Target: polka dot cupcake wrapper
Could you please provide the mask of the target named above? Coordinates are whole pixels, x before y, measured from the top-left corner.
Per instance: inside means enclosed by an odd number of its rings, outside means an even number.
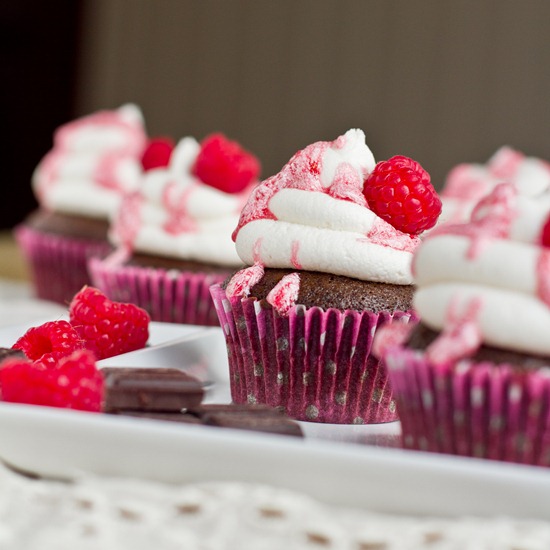
[[[409,314],[404,312],[375,314],[367,312],[328,310],[298,306],[292,309],[287,316],[281,316],[268,304],[253,298],[229,300],[220,285],[214,285],[211,290],[219,319],[225,335],[228,351],[232,399],[237,403],[263,403],[280,408],[293,418],[315,422],[348,424],[379,423],[398,420],[385,368],[370,354],[373,337],[377,327],[394,319],[408,318]]]
[[[404,446],[408,448],[536,465],[550,466],[550,369],[522,370],[510,365],[487,362],[471,363],[466,361],[453,365],[431,365],[420,352],[404,348],[391,348],[385,357],[401,421]]]
[[[216,274],[189,272],[137,266],[128,266],[117,260],[118,251],[104,259],[95,258],[90,261],[89,268],[93,284],[107,295],[112,300],[133,303],[147,310],[153,321],[173,323],[191,324],[205,326],[218,326],[219,322],[209,290],[212,284],[223,281],[229,274]]]
[[[23,225],[19,225],[14,232],[16,240],[29,266],[36,294],[39,298],[53,301],[67,305],[76,293],[86,284],[92,284],[87,268],[87,262],[91,257],[106,255],[111,249],[110,244],[96,241],[77,239],[54,234],[44,233]]]

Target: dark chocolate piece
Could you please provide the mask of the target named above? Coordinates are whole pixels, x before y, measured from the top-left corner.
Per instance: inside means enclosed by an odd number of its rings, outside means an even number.
[[[257,404],[253,405],[249,404],[231,404],[203,404],[196,406],[188,407],[186,412],[190,413],[199,417],[203,417],[205,415],[215,413],[226,413],[226,412],[234,414],[242,413],[253,414],[257,416],[263,415],[284,417],[284,414],[280,410],[265,404]]]
[[[257,414],[250,414],[250,412],[227,412],[218,412],[208,413],[202,416],[202,420],[205,425],[237,429],[256,431],[301,437],[303,436],[300,426],[295,422],[279,414],[267,415],[263,413]]]
[[[194,415],[200,418],[203,424],[212,426],[256,431],[301,437],[303,433],[298,423],[289,418],[278,409],[262,404],[253,405],[245,404],[206,404],[188,409],[188,414]]]
[[[266,269],[263,278],[250,290],[250,296],[262,301],[268,307],[265,301],[268,294],[283,277],[291,273],[297,272],[300,277],[300,285],[297,303],[309,308],[316,306],[326,309],[333,308],[343,311],[347,309],[362,311],[367,310],[377,313],[384,311],[392,312],[397,311],[408,311],[412,309],[412,298],[414,289],[413,285],[401,285],[371,282],[325,273],[284,269]],[[226,286],[231,278],[228,278],[222,286]]]
[[[287,417],[277,409],[264,405],[211,404],[195,406],[180,412],[163,413],[147,411],[127,410],[116,411],[115,414],[190,424],[195,424],[255,431],[299,437],[304,437],[299,424]]]
[[[151,411],[129,410],[121,410],[119,411],[113,411],[111,414],[141,418],[174,422],[189,424],[202,425],[202,421],[197,417],[190,414],[186,414],[182,412],[159,412]]]
[[[126,367],[122,368],[108,367],[102,369],[105,383],[105,395],[103,408],[105,412],[124,410],[132,410],[166,412],[176,412],[186,408],[200,405],[204,395],[203,384],[197,379],[181,370],[173,368],[136,368]]]
[[[26,358],[24,352],[18,349],[6,348],[0,348],[0,362],[6,359],[11,358]]]

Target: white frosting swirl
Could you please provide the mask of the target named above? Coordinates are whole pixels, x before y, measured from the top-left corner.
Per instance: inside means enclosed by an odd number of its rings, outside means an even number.
[[[242,265],[231,239],[231,232],[237,224],[239,213],[250,191],[250,187],[237,194],[226,193],[205,184],[192,174],[192,169],[201,146],[193,137],[182,138],[173,151],[169,166],[148,171],[144,175],[139,191],[125,197],[113,220],[109,237],[114,244],[127,246],[136,251],[173,258],[213,263],[218,265],[237,266]]]
[[[107,219],[118,206],[122,194],[136,189],[141,175],[141,167],[140,158],[146,143],[146,136],[143,125],[143,117],[138,107],[132,104],[127,104],[115,111],[102,111],[71,122],[59,128],[54,135],[54,147],[42,160],[35,170],[32,179],[33,188],[41,206],[52,211],[103,219]]]
[[[501,184],[475,208],[471,224],[446,225],[432,233],[416,251],[414,262],[415,283],[418,289],[414,297],[414,307],[425,324],[436,330],[449,332],[453,324],[465,322],[475,323],[481,342],[491,346],[534,354],[550,356],[550,248],[541,245],[542,230],[550,214],[550,198],[542,200],[519,196],[516,188],[508,184]]]
[[[550,189],[550,163],[537,158],[524,156],[524,154],[509,147],[503,146],[495,152],[486,164],[461,164],[452,169],[447,176],[444,187],[441,193],[442,211],[438,223],[440,225],[447,222],[460,223],[468,221],[472,211],[477,202],[493,190],[500,183],[510,183],[514,185],[520,194],[529,197],[534,197],[549,193]]]
[[[413,251],[420,240],[397,230],[369,209],[362,192],[364,180],[375,166],[374,157],[365,143],[364,132],[353,128],[333,142],[317,142],[297,153],[278,174],[265,181],[253,191],[243,212],[235,234],[237,253],[246,264],[258,263],[275,268],[291,268],[325,272],[365,280],[398,284],[412,284],[410,265]]]

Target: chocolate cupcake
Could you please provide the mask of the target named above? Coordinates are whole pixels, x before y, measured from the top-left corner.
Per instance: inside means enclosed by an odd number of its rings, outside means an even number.
[[[377,343],[388,367],[402,425],[404,446],[410,448],[539,465],[550,465],[550,267],[549,237],[550,200],[536,200],[520,195],[512,184],[500,184],[474,208],[470,224],[444,225],[434,231],[417,250],[414,261],[416,287],[413,307],[422,320],[412,331],[405,329],[399,334],[395,327],[388,328]]]
[[[40,207],[15,229],[15,236],[28,262],[37,297],[66,304],[86,284],[91,284],[87,269],[87,261],[92,256],[105,254],[112,249],[107,239],[110,213],[117,207],[123,193],[133,190],[138,185],[141,169],[140,158],[145,146],[146,140],[141,112],[135,105],[126,105],[114,111],[102,111],[71,122],[59,128],[54,135],[54,147],[42,160],[34,172],[32,182]]]
[[[112,221],[109,237],[116,250],[106,258],[94,258],[88,263],[93,283],[114,300],[134,303],[147,310],[154,321],[217,326],[218,321],[209,291],[210,285],[222,281],[242,263],[231,240],[231,233],[237,223],[240,211],[252,188],[257,184],[260,165],[255,157],[222,135],[214,134],[199,144],[192,136],[181,139],[164,163],[144,172],[140,190],[125,196]]]
[[[228,346],[232,399],[237,403],[264,403],[284,409],[289,416],[301,420],[336,423],[375,423],[395,420],[397,416],[386,371],[371,353],[372,338],[379,327],[396,319],[409,320],[412,290],[410,266],[413,251],[420,242],[415,233],[434,224],[440,209],[440,203],[424,170],[412,160],[399,156],[376,165],[361,130],[351,130],[333,142],[317,142],[297,153],[278,174],[264,181],[253,191],[243,211],[234,236],[238,254],[249,267],[236,273],[222,285],[214,285],[211,290]],[[411,216],[402,216],[406,198],[417,200],[413,192],[407,192],[415,186],[422,196]],[[395,198],[391,214],[378,193],[383,187],[388,198],[398,186],[404,196]]]

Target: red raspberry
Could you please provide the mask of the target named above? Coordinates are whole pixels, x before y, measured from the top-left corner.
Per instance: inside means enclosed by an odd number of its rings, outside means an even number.
[[[242,148],[237,142],[229,140],[222,134],[212,134],[203,140],[200,151],[197,157],[193,170],[195,175],[206,184],[227,193],[238,193],[242,191],[252,182],[258,178],[261,168],[259,160],[252,154]]]
[[[15,343],[11,348],[21,350],[25,354],[27,358],[33,361],[39,360],[43,362],[51,362],[55,363],[59,358],[69,355],[75,350],[83,348],[83,343],[77,331],[66,321],[54,321],[45,323],[39,326],[31,328],[21,337]]]
[[[161,167],[165,167],[169,165],[172,152],[175,146],[174,141],[170,138],[161,137],[159,138],[150,139],[142,155],[141,162],[144,171],[146,171]]]
[[[97,289],[92,287],[84,287],[73,299],[69,307],[70,320],[82,339],[86,349],[93,351],[98,360],[135,350],[143,348],[148,340],[149,314],[144,310],[135,305],[111,301]]]
[[[550,247],[550,216],[549,216],[544,224],[542,228],[541,237],[541,242],[542,246],[546,247]]]
[[[100,412],[103,395],[103,377],[97,368],[92,354],[85,350],[77,350],[70,355],[62,358],[55,364],[46,364],[41,361],[32,363],[24,359],[6,359],[0,366],[0,394],[3,401],[82,410],[96,412]]]
[[[434,226],[441,212],[441,201],[430,182],[430,176],[416,161],[404,156],[395,156],[386,161],[379,162],[366,180],[363,191],[369,208],[381,218],[399,230],[414,235]]]

